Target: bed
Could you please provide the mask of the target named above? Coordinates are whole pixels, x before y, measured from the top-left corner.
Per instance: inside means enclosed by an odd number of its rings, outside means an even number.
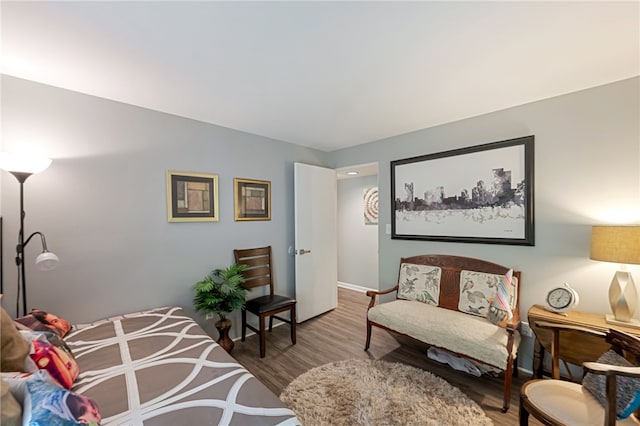
[[[197,323],[177,307],[167,307],[112,318],[94,323],[76,326],[65,338],[77,361],[80,373],[71,390],[91,398],[97,402],[102,416],[102,425],[288,425],[299,425],[297,418],[276,396],[208,336]]]

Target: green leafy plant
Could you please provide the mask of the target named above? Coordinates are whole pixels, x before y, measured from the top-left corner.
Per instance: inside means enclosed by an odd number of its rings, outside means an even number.
[[[246,265],[233,264],[229,267],[224,269],[216,269],[192,286],[196,294],[193,300],[195,310],[205,314],[210,313],[218,315],[221,321],[226,320],[228,314],[236,309],[242,308],[245,303],[245,294],[247,289],[241,286],[245,281],[242,271],[246,270]]]

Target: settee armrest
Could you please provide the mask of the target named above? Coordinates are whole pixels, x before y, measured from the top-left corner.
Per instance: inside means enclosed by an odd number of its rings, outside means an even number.
[[[510,334],[513,334],[518,328],[520,324],[520,320],[519,309],[515,309],[513,312],[513,316],[512,317],[507,323],[505,327]]]
[[[397,291],[399,287],[398,285],[395,286],[389,289],[381,291],[370,290],[366,292],[366,296],[371,298],[371,299],[368,306],[368,310],[372,308],[375,304],[376,298],[378,295],[382,295],[390,293],[394,291]]]

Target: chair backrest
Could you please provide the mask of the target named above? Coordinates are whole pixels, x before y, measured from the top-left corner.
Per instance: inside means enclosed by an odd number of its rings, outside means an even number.
[[[611,328],[608,332],[605,340],[612,345],[612,349],[624,357],[633,364],[638,365],[640,364],[640,340],[639,338],[616,329]]]
[[[254,288],[268,285],[270,289],[270,294],[274,295],[274,288],[273,273],[271,257],[271,246],[266,247],[245,249],[234,249],[234,256],[236,264],[243,264],[248,266],[242,273],[246,280],[243,286],[247,288]]]

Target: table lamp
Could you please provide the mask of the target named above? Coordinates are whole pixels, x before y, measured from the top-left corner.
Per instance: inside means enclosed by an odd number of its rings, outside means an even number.
[[[626,270],[626,264],[640,264],[640,225],[635,226],[592,226],[592,233],[590,259],[594,260],[619,263],[621,266],[612,279],[609,290],[609,301],[613,315],[606,315],[606,322],[626,326],[640,327],[640,321],[633,319],[638,297],[632,274]]]

